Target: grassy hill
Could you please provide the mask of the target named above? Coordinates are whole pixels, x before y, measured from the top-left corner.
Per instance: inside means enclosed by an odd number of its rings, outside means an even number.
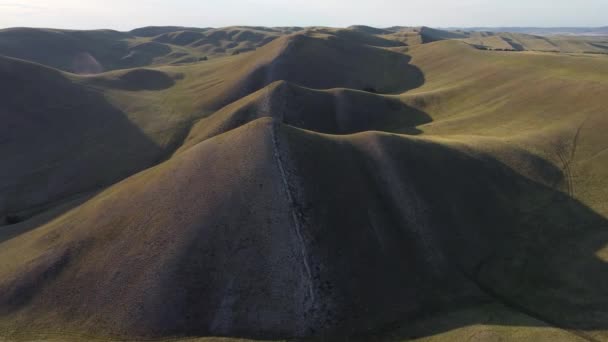
[[[500,33],[496,34],[492,33],[473,33],[470,38],[464,40],[470,44],[481,49],[508,51],[532,51],[553,52],[576,53],[585,53],[608,54],[608,41],[605,37],[585,37],[555,36],[547,37],[513,33]]]
[[[593,35],[606,35],[608,32],[608,27],[543,27],[545,28],[537,27],[498,27],[494,28],[490,27],[486,27],[482,28],[465,28],[460,30],[472,31],[493,32],[507,32],[528,34],[549,36],[560,35],[592,36]]]
[[[76,74],[96,74],[106,71],[154,65],[189,63],[203,61],[210,57],[235,54],[252,50],[264,45],[281,35],[297,31],[300,28],[280,28],[272,29],[249,27],[234,27],[218,29],[206,29],[175,27],[146,27],[126,32],[119,32],[110,30],[78,31],[50,29],[14,28],[0,30],[0,55],[32,61]]]
[[[486,30],[478,29],[463,29],[445,30],[426,27],[392,27],[373,34],[384,37],[388,39],[400,41],[409,46],[444,40],[461,40],[479,49],[486,50],[509,51],[530,51],[599,54],[608,54],[607,33],[599,29],[592,31],[587,35],[570,35],[565,31],[560,34],[544,34],[533,30],[519,29],[490,29]]]
[[[395,27],[380,29],[359,25],[345,29],[286,27],[267,28],[261,27],[191,28],[173,26],[145,27],[126,32],[107,30],[79,31],[50,29],[14,28],[0,30],[0,55],[32,61],[76,74],[96,74],[111,70],[158,65],[198,63],[213,58],[228,56],[256,50],[278,38],[301,32],[314,32],[318,35],[327,34],[349,41],[355,41],[376,47],[392,47],[413,46],[443,40],[462,40],[480,49],[508,51],[534,51],[603,54],[608,53],[608,42],[605,35],[583,36],[556,35],[542,36],[520,33],[450,30],[443,30],[426,27]]]
[[[12,340],[225,340],[213,336],[270,340],[431,341],[475,340],[608,341],[608,183],[607,92],[608,58],[601,54],[564,53],[590,44],[588,39],[531,36],[399,27],[383,29],[355,25],[347,29],[234,27],[219,29],[148,27],[125,33],[18,29],[0,30],[0,55],[7,51],[19,58],[0,57],[0,91],[6,98],[0,105],[0,155],[5,157],[0,173],[0,308],[0,338]],[[89,75],[75,75],[68,63],[85,43],[93,46],[88,51],[106,71]],[[157,57],[136,67],[111,63],[135,48]],[[43,36],[66,41],[58,53],[26,54]],[[554,53],[539,52],[545,44],[568,44]],[[119,49],[101,46],[99,42],[121,42]],[[17,36],[26,32],[34,38],[19,43]],[[190,60],[209,54],[209,60]]]
[[[117,181],[135,172],[150,166],[162,158],[163,149],[153,142],[134,125],[122,111],[109,103],[102,94],[81,85],[59,71],[28,62],[7,58],[0,58],[0,90],[5,97],[0,106],[0,117],[3,123],[0,132],[2,139],[0,150],[3,157],[3,166],[0,171],[1,186],[0,191],[0,216],[4,222],[9,217],[18,221],[30,216],[30,211],[37,212],[51,204],[63,201],[77,195],[93,191]]]
[[[154,37],[165,34],[173,32],[188,31],[193,32],[191,31],[198,32],[204,32],[209,30],[212,28],[197,28],[191,27],[169,26],[149,26],[147,27],[143,27],[131,30],[129,33],[135,36],[142,37]]]
[[[109,30],[87,31],[76,31],[44,29],[16,28],[0,30],[0,54],[11,57],[32,61],[70,72],[86,74],[98,73],[107,70],[140,66],[148,64],[155,58],[163,56],[169,53],[170,49],[165,46],[135,44],[129,34]]]

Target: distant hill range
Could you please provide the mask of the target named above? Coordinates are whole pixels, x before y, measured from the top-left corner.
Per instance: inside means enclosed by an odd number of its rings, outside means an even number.
[[[483,31],[488,32],[503,32],[516,33],[540,35],[589,35],[593,36],[598,35],[608,35],[608,25],[603,27],[530,27],[482,27],[460,28],[447,28],[447,30],[459,30],[481,32]]]
[[[128,32],[109,30],[97,30],[81,31],[54,29],[20,28],[0,29],[0,55],[31,61],[78,74],[93,74],[113,70],[158,65],[174,65],[189,64],[216,58],[254,51],[282,36],[314,30],[326,31],[332,29],[324,27],[261,27],[239,26],[220,28],[196,28],[169,26],[141,27]],[[369,45],[395,48],[408,47],[444,40],[461,40],[481,50],[512,51],[530,51],[604,54],[608,53],[608,27],[594,29],[586,28],[565,29],[501,28],[438,29],[423,26],[419,27],[396,26],[387,28],[377,28],[356,24],[340,31],[340,37],[354,39]]]

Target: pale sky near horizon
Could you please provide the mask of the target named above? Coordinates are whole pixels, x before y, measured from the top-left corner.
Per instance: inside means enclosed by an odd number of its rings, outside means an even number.
[[[19,26],[80,29],[107,28],[121,30],[128,30],[138,27],[153,25],[169,25],[203,27],[219,27],[235,25],[278,26],[325,26],[344,27],[356,24],[384,27],[396,25],[407,26],[460,27],[490,26],[494,27],[507,26],[562,27],[582,26],[595,27],[608,25],[608,0],[388,0],[191,0],[14,0],[0,0],[0,28]]]

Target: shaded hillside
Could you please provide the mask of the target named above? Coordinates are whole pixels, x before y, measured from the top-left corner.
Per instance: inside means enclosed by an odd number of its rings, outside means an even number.
[[[362,44],[371,46],[388,48],[391,47],[398,47],[405,46],[404,43],[394,39],[391,37],[387,39],[385,35],[381,34],[378,35],[362,32],[360,28],[350,28],[348,29],[316,29],[315,32],[322,33],[330,34],[343,39]]]
[[[168,54],[168,50],[157,47],[136,45],[131,47],[128,40],[131,36],[127,34],[109,30],[89,31],[76,31],[41,29],[17,28],[0,30],[0,54],[16,58],[28,60],[70,72],[86,74],[98,73],[107,70],[145,65],[150,63],[151,59]]]
[[[203,61],[210,57],[236,54],[254,50],[281,36],[302,30],[296,27],[274,28],[248,27],[231,27],[215,29],[209,28],[170,27],[146,27],[126,32],[120,32],[108,30],[84,31],[59,30],[53,29],[13,28],[0,30],[0,55],[32,61],[62,70],[80,74],[95,74],[112,70],[163,64],[193,63]]]
[[[466,38],[465,34],[461,32],[457,32],[435,29],[427,27],[423,27],[420,29],[420,33],[423,43],[428,43],[441,40],[454,39],[459,39]]]
[[[184,49],[176,45],[160,43],[146,38],[140,38],[128,33],[107,30],[87,31],[78,31],[47,29],[14,28],[0,30],[0,55],[31,61],[62,70],[78,74],[97,74],[105,71],[152,65],[198,61],[205,56],[193,50]]]
[[[215,335],[275,337],[364,334],[409,319],[468,303],[482,303],[512,295],[506,302],[572,327],[603,328],[603,317],[598,313],[579,312],[563,293],[578,291],[583,283],[591,298],[605,298],[605,289],[565,275],[561,256],[534,258],[573,237],[594,237],[598,245],[604,219],[560,193],[519,175],[489,156],[462,146],[376,133],[339,137],[298,130],[264,119],[194,146],[167,162],[108,189],[80,207],[47,224],[3,243],[2,260],[20,260],[3,266],[0,299],[5,331],[35,327],[41,331],[64,330],[96,336],[154,337]],[[571,255],[598,280],[608,277],[601,263],[585,250],[570,250]],[[557,178],[559,171],[542,162],[529,165],[540,172]],[[562,292],[541,294],[542,287],[558,283]],[[551,225],[540,238],[535,221]],[[579,222],[574,231],[569,220]],[[450,173],[440,171],[447,163]]]
[[[351,88],[380,93],[397,93],[420,85],[423,81],[423,75],[418,72],[416,68],[410,65],[408,57],[402,54],[364,44],[356,40],[351,40],[324,32],[310,31],[304,34],[295,34],[276,40],[248,57],[248,63],[242,66],[245,76],[240,78],[234,86],[233,100],[248,94],[278,80],[284,80],[306,87],[324,89],[340,87]]]
[[[384,29],[363,25],[352,25],[347,28],[347,30],[349,30],[366,34],[373,35],[378,35],[389,34],[393,32],[391,29]]]
[[[122,112],[108,103],[102,95],[77,84],[58,71],[27,62],[6,58],[0,58],[0,91],[3,95],[3,100],[0,104],[0,118],[3,123],[0,127],[0,152],[2,159],[0,197],[0,224],[5,224],[7,215],[18,221],[30,216],[29,210],[38,211],[48,204],[108,185],[149,166],[162,157],[162,151],[134,126]]]
[[[265,117],[271,117],[286,124],[322,133],[343,134],[375,130],[416,133],[415,127],[430,121],[429,117],[424,113],[405,105],[397,99],[367,92],[342,89],[323,91],[300,87],[284,81],[278,81],[225,107],[193,126],[181,149],[186,149],[201,141],[229,131],[254,120]]]
[[[158,70],[141,68],[104,74],[96,77],[91,77],[87,83],[96,84],[109,88],[110,88],[134,91],[153,90],[163,90],[174,86],[176,79],[182,78],[182,74],[169,74]]]

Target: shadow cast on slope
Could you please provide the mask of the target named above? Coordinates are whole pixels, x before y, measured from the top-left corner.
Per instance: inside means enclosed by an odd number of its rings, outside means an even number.
[[[438,143],[432,140],[374,132],[345,136],[331,136],[293,128],[275,120],[261,119],[229,134],[218,136],[150,171],[130,179],[51,226],[42,236],[10,241],[0,255],[8,258],[21,252],[22,246],[35,245],[35,261],[19,260],[6,274],[0,301],[8,325],[13,317],[17,329],[26,330],[35,321],[39,329],[62,332],[70,329],[132,339],[215,336],[270,338],[322,337],[326,340],[386,340],[431,335],[456,328],[490,321],[481,315],[460,316],[435,325],[412,328],[411,322],[495,301],[537,320],[494,319],[490,322],[516,326],[541,326],[543,321],[562,327],[586,330],[605,328],[607,267],[594,255],[607,240],[605,219],[556,189],[533,181],[484,153],[460,145]],[[560,180],[561,172],[551,165],[533,157],[525,165],[539,170],[549,185]],[[43,287],[36,282],[49,273]],[[26,293],[25,301],[12,295]]]
[[[147,69],[132,69],[115,76],[112,74],[100,77],[93,78],[93,83],[106,87],[131,91],[158,90],[162,90],[167,89],[175,85],[175,79],[168,74],[159,70]]]
[[[272,118],[285,124],[315,132],[340,135],[357,133],[372,130],[414,135],[422,133],[416,127],[433,121],[428,114],[404,103],[398,98],[349,89],[334,89],[327,91],[315,90],[298,86],[284,81],[278,81],[246,97],[223,108],[194,125],[180,150],[182,151],[212,137],[223,134],[261,118]]]
[[[311,249],[317,260],[328,260],[342,266],[332,269],[320,264],[319,279],[329,279],[334,289],[350,289],[336,297],[342,305],[337,311],[345,313],[333,334],[326,335],[325,340],[393,340],[429,336],[461,327],[483,323],[510,326],[554,326],[583,333],[608,329],[608,265],[595,254],[608,245],[608,221],[580,202],[557,189],[526,177],[488,155],[421,140],[405,140],[401,137],[385,135],[375,139],[362,139],[353,145],[319,143],[320,139],[298,133],[302,138],[294,139],[289,148],[296,157],[297,172],[306,184],[304,202],[295,204],[309,228],[306,234],[315,244]],[[471,315],[428,325],[415,326],[412,321],[489,303],[497,303],[518,314],[494,317]],[[537,168],[553,182],[561,181],[561,171],[541,159],[531,157],[529,166]],[[413,297],[407,289],[416,288]]]
[[[4,140],[0,147],[3,163],[0,173],[0,226],[9,223],[17,223],[56,205],[69,209],[64,204],[81,195],[107,186],[160,161],[165,153],[127,118],[126,114],[109,104],[102,94],[72,82],[58,71],[14,59],[0,58],[0,90],[5,99],[0,106],[0,135]]]
[[[171,52],[171,48],[167,45],[151,42],[130,44],[129,40],[133,38],[132,34],[108,30],[98,30],[80,31],[28,28],[8,28],[0,31],[0,54],[15,58],[23,59],[77,74],[96,74],[104,71],[145,66],[153,63],[155,58],[165,56]]]
[[[322,38],[304,34],[295,34],[276,41],[266,46],[263,54],[259,52],[261,56],[251,55],[252,60],[257,57],[267,62],[252,64],[248,71],[236,80],[236,84],[228,92],[226,98],[217,105],[221,107],[257,91],[276,81],[285,81],[304,87],[316,89],[348,88],[382,94],[398,94],[422,86],[425,81],[424,73],[417,67],[410,63],[411,57],[405,54],[364,44],[358,41],[332,35]],[[277,55],[270,59],[265,56],[272,51]]]

